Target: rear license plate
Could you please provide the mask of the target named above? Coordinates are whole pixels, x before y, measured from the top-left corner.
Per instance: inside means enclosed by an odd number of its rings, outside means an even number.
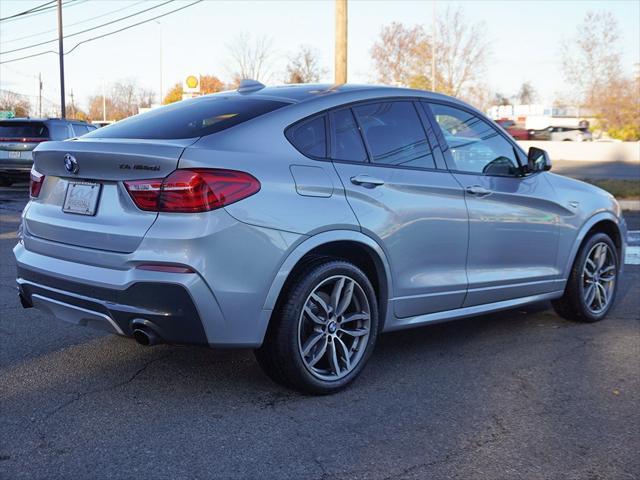
[[[70,182],[68,185],[63,206],[63,211],[67,213],[86,215],[95,215],[99,198],[101,188],[101,184],[85,182]]]
[[[8,154],[8,158],[13,159],[17,159],[21,157],[21,152],[19,151],[9,151]]]

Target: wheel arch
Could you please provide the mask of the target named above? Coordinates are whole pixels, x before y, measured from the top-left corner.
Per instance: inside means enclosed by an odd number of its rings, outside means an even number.
[[[577,255],[584,242],[594,233],[600,232],[605,233],[611,238],[616,247],[621,269],[624,262],[625,236],[625,229],[620,223],[620,219],[611,212],[600,212],[593,216],[583,224],[575,241],[565,269],[565,276],[568,276],[575,261]]]
[[[364,271],[372,283],[378,298],[379,326],[382,331],[388,312],[389,299],[392,291],[390,267],[386,256],[380,245],[371,238],[357,231],[333,231],[317,234],[307,239],[297,246],[286,258],[273,280],[265,301],[264,309],[272,312],[276,309],[279,299],[284,292],[287,281],[294,277],[296,273],[310,261],[323,256],[343,259],[353,263]]]

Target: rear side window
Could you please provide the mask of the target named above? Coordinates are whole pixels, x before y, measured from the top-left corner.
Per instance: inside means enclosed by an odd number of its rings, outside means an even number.
[[[57,123],[50,126],[51,130],[51,139],[56,140],[64,140],[70,138],[72,135],[70,129],[66,123]]]
[[[86,125],[74,124],[73,123],[72,127],[76,136],[81,136],[91,131]]]
[[[327,156],[326,149],[326,129],[325,125],[326,121],[324,116],[320,116],[289,128],[286,132],[286,137],[293,145],[297,149],[305,155],[318,158],[324,158]]]
[[[13,139],[18,138],[49,138],[49,132],[45,124],[41,122],[8,122],[0,122],[0,138],[9,138]]]
[[[331,113],[331,136],[332,158],[336,160],[365,162],[367,159],[367,154],[358,128],[350,109],[342,109]]]
[[[354,111],[360,125],[370,150],[372,163],[381,164],[425,168],[436,168],[432,152],[417,112],[412,102],[386,102],[384,103],[368,104],[354,107]]]
[[[235,97],[229,97],[214,95],[173,103],[123,120],[89,133],[86,137],[99,138],[171,139],[191,138],[204,136],[221,131],[282,107],[288,103],[257,98]]]

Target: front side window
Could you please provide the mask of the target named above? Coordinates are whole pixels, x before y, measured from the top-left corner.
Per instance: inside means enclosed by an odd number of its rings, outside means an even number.
[[[417,112],[412,102],[400,101],[361,105],[353,108],[355,114],[361,127],[370,151],[372,163],[407,167],[436,168],[432,152]]]
[[[325,120],[325,116],[320,116],[287,129],[286,136],[296,149],[305,155],[318,158],[326,158],[326,141]]]
[[[431,109],[449,147],[454,165],[449,167],[453,170],[469,173],[497,176],[515,176],[519,174],[519,168],[514,147],[487,122],[475,115],[460,109],[440,104],[430,104]]]
[[[367,154],[359,131],[351,110],[347,108],[331,112],[331,134],[332,158],[336,160],[363,162],[367,161]]]

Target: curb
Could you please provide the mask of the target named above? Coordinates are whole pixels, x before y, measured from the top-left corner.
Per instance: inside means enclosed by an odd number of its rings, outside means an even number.
[[[640,200],[618,200],[618,202],[620,206],[623,211],[640,211]]]

